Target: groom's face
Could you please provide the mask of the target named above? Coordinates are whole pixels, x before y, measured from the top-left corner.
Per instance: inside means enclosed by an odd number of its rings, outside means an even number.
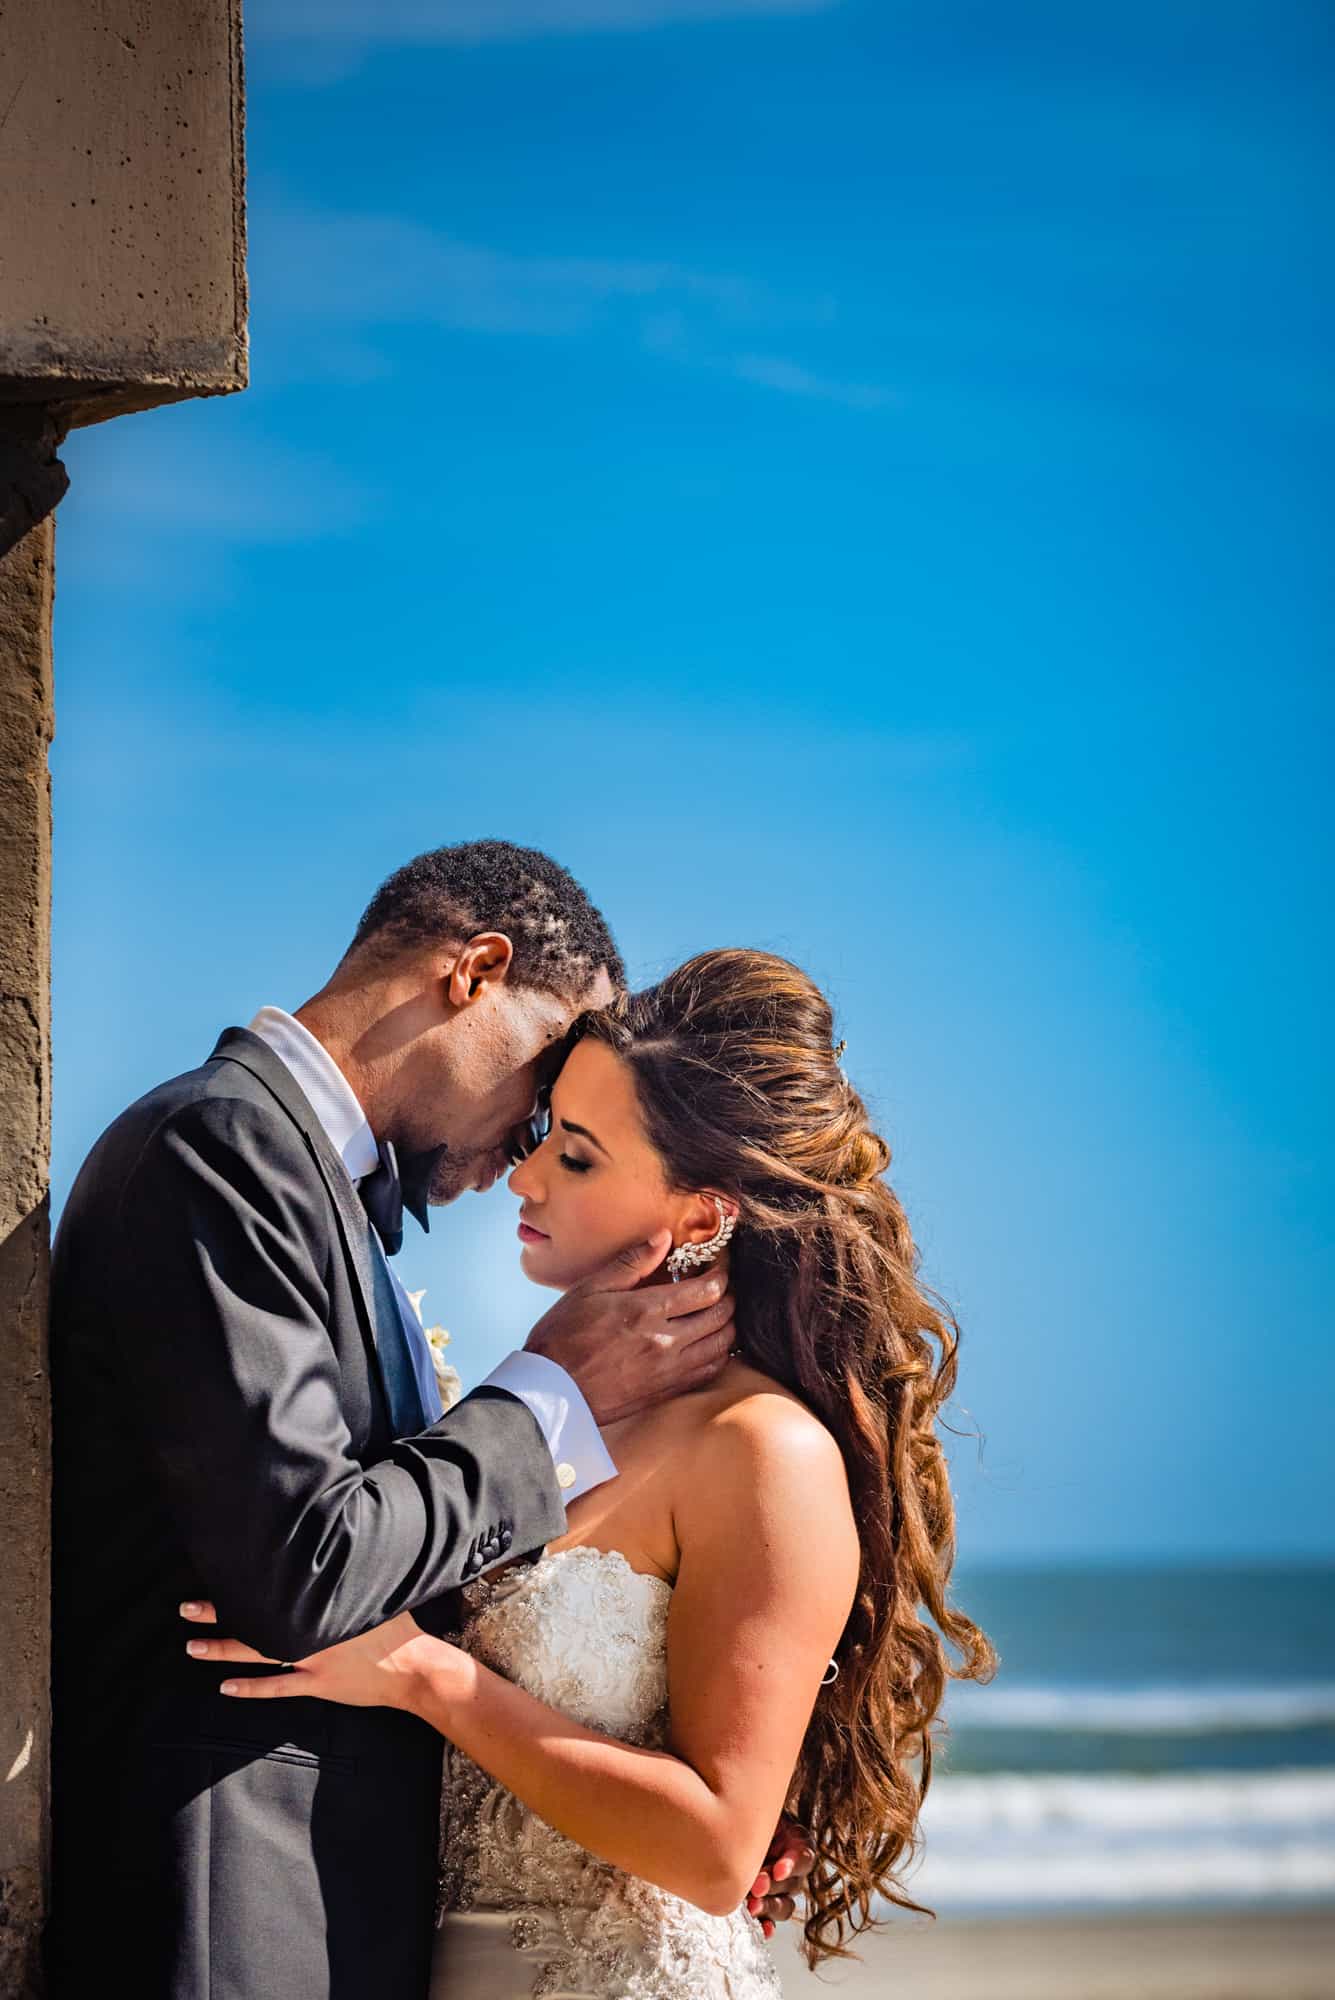
[[[482,999],[458,1012],[433,1035],[423,1037],[413,1061],[394,1136],[406,1180],[417,1179],[431,1205],[444,1205],[467,1191],[487,1192],[509,1168],[509,1137],[535,1110],[544,1057],[579,1012],[608,1004],[615,990],[603,969],[583,995],[571,999],[501,980]]]

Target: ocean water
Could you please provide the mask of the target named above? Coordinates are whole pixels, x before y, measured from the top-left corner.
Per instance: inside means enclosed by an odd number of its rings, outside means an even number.
[[[953,1686],[947,1705],[949,1729],[924,1814],[925,1856],[908,1886],[943,1915],[1014,1909],[1056,1914],[1082,1909],[1335,1902],[1335,1566],[1255,1568],[1105,1568],[961,1573],[953,1595],[991,1635],[1002,1658],[997,1679],[987,1687]]]

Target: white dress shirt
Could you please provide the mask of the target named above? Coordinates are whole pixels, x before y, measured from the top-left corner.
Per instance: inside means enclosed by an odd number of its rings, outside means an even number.
[[[526,1404],[541,1429],[553,1459],[557,1480],[566,1506],[617,1472],[587,1404],[570,1374],[545,1356],[517,1350],[506,1357],[481,1385],[502,1388]],[[250,1025],[250,1032],[262,1039],[292,1073],[354,1184],[380,1164],[378,1146],[368,1119],[344,1074],[320,1041],[298,1020],[277,1007],[263,1006]],[[428,1409],[439,1409],[439,1395],[428,1347],[415,1310],[390,1260],[385,1264],[405,1328],[415,1372]],[[384,1255],[374,1228],[370,1230],[377,1254]]]

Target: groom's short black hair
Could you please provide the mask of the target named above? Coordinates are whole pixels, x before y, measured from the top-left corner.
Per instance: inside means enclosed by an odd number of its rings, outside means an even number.
[[[618,989],[625,985],[625,968],[604,918],[569,872],[541,851],[490,838],[439,848],[420,855],[396,871],[380,886],[359,922],[349,953],[371,943],[393,954],[448,941],[459,942],[485,931],[503,932],[515,946],[511,976],[518,984],[536,987],[578,1002],[603,966]]]

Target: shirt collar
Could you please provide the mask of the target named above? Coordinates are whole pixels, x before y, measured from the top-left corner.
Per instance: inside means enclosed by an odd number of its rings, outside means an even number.
[[[346,1077],[322,1043],[296,1018],[274,1006],[263,1006],[250,1024],[249,1031],[265,1042],[291,1072],[352,1179],[356,1181],[375,1169],[379,1161],[377,1141],[364,1111]]]

